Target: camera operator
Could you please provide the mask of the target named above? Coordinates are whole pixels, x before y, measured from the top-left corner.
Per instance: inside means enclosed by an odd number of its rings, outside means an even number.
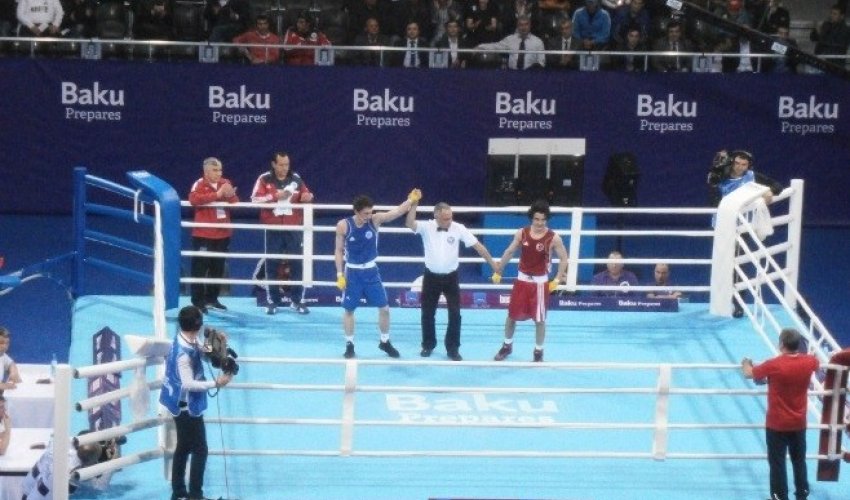
[[[69,494],[79,493],[86,490],[90,492],[102,492],[108,488],[112,474],[112,470],[85,481],[72,480],[74,470],[87,467],[113,459],[118,455],[116,439],[102,442],[82,445],[75,448],[72,444],[68,449],[69,470],[70,476],[68,482]],[[53,494],[51,490],[53,484],[54,444],[52,440],[46,445],[44,452],[25,478],[22,487],[22,500],[53,500]],[[78,434],[83,434],[90,431],[82,431]]]
[[[721,150],[715,156],[707,177],[707,183],[710,189],[710,198],[712,206],[717,206],[722,198],[748,182],[755,182],[769,187],[772,192],[765,194],[765,201],[769,204],[772,200],[772,195],[777,195],[782,191],[782,187],[779,183],[767,176],[752,170],[753,162],[753,156],[748,152],[741,150],[734,151],[730,153],[726,150]]]
[[[715,206],[719,205],[721,199],[747,183],[754,182],[766,186],[771,190],[764,195],[765,203],[770,204],[774,195],[778,195],[782,190],[782,186],[776,181],[767,176],[753,170],[753,157],[749,152],[738,150],[729,153],[725,150],[721,150],[716,154],[707,178],[707,182],[710,188],[711,203]],[[743,310],[740,304],[733,298],[734,311],[733,316],[738,319],[743,316]],[[740,254],[741,250],[736,244],[736,255]],[[738,274],[734,274],[734,282],[739,281]],[[713,227],[716,220],[712,220]]]
[[[202,490],[207,455],[208,451],[203,413],[207,407],[207,390],[225,386],[232,380],[232,373],[222,373],[213,381],[205,380],[202,359],[203,350],[199,340],[199,333],[203,324],[203,317],[200,309],[195,306],[188,306],[181,309],[178,316],[179,331],[174,340],[171,351],[166,359],[166,371],[159,399],[160,403],[167,408],[173,417],[176,429],[177,441],[172,464],[172,500],[186,498],[199,499],[204,498]],[[186,489],[185,474],[187,462],[191,453],[192,457],[189,478],[189,490]]]

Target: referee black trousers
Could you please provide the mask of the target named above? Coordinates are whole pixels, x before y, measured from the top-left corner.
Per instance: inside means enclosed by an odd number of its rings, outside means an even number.
[[[436,345],[435,315],[440,295],[445,295],[448,312],[448,324],[445,337],[445,346],[448,352],[457,351],[460,345],[461,316],[460,311],[460,293],[458,275],[457,271],[446,274],[438,274],[430,272],[426,268],[423,279],[421,309],[422,349],[434,349]]]

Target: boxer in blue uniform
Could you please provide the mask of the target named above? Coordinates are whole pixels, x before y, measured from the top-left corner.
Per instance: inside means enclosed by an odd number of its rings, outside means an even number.
[[[387,212],[373,213],[374,202],[367,196],[361,194],[353,202],[354,214],[339,221],[336,226],[335,255],[338,288],[343,291],[342,305],[344,309],[343,324],[346,346],[344,357],[350,359],[355,356],[354,345],[354,312],[364,296],[368,305],[379,308],[380,349],[393,358],[399,357],[399,352],[390,344],[389,325],[389,310],[387,298],[376,263],[378,252],[378,232],[381,225],[394,220],[407,213],[413,203],[421,199],[421,192],[414,188],[403,203]]]

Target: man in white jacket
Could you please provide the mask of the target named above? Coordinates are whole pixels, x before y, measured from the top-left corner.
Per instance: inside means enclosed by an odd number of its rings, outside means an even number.
[[[17,8],[17,18],[20,23],[18,35],[24,37],[37,37],[41,36],[52,37],[56,37],[60,36],[60,27],[62,23],[64,12],[61,4],[59,0],[19,0]]]

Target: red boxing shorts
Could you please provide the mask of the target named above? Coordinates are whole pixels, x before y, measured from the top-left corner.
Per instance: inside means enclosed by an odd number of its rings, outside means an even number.
[[[508,311],[508,316],[515,321],[522,321],[530,319],[536,322],[541,322],[545,321],[549,295],[546,282],[538,283],[530,281],[524,281],[517,279],[513,283]]]

